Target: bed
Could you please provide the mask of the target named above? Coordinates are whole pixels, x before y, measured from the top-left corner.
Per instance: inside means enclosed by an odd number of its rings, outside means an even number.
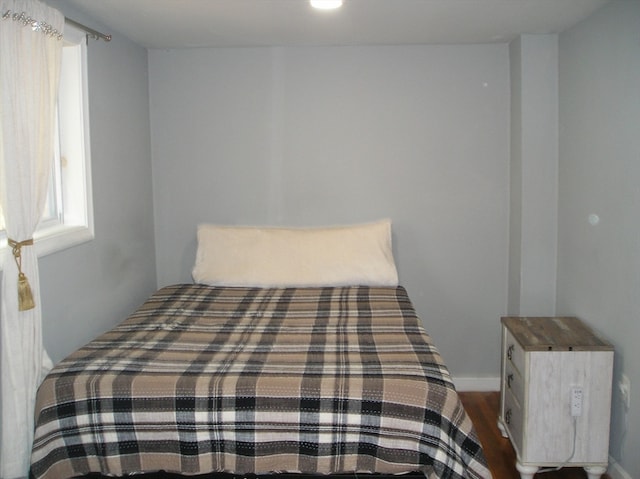
[[[220,284],[220,279],[205,278],[194,267],[196,282],[162,287],[125,321],[64,359],[48,375],[40,386],[36,402],[36,426],[30,474],[34,479],[62,479],[91,474],[121,476],[162,471],[189,476],[220,472],[240,475],[285,473],[308,474],[403,474],[417,471],[429,478],[491,478],[484,455],[471,422],[458,397],[445,364],[418,317],[404,287],[394,284],[395,265],[388,281],[377,279],[368,285],[362,277],[333,279],[323,286],[299,283],[300,273],[297,265],[294,284],[262,284],[255,276],[249,280],[255,285]],[[227,255],[221,261],[242,262]],[[199,234],[199,261],[203,241]],[[244,258],[255,264],[259,258]]]

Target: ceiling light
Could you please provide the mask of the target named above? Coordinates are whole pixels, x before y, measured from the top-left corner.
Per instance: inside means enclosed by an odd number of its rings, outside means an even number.
[[[342,6],[344,0],[310,0],[311,7],[318,9],[327,10],[336,9]]]

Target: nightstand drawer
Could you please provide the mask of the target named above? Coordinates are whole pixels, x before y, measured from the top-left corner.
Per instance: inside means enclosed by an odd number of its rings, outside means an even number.
[[[521,375],[520,374],[510,361],[507,361],[506,366],[505,364],[504,390],[512,393],[519,404],[523,406],[524,394],[524,383]]]
[[[525,353],[523,349],[513,336],[508,329],[505,332],[505,337],[504,354],[506,355],[505,360],[506,364],[511,363],[517,370],[519,374],[523,375],[525,366]]]
[[[517,451],[522,451],[523,439],[522,433],[523,429],[523,411],[521,406],[511,392],[507,391],[504,396],[505,400],[505,404],[503,421],[508,429],[511,438]]]

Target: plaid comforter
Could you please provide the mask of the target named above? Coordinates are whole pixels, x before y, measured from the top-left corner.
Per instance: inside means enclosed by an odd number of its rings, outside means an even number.
[[[187,284],[162,288],[124,322],[66,358],[52,370],[38,390],[31,474],[37,479],[62,479],[92,472],[114,475],[164,470],[189,475],[218,471],[240,474],[282,472],[321,473],[376,472],[381,473],[424,472],[428,478],[490,478],[485,459],[471,422],[460,403],[443,360],[420,324],[404,288],[341,287],[272,289],[215,287]]]

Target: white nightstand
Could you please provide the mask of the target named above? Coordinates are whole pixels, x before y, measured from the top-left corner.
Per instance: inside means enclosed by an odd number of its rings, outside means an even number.
[[[569,317],[502,317],[502,330],[501,407],[498,425],[503,435],[510,438],[517,455],[517,467],[522,479],[531,479],[540,468],[572,466],[583,466],[590,479],[597,479],[607,471],[608,455],[612,376],[614,351],[612,346],[597,336],[580,319]]]

